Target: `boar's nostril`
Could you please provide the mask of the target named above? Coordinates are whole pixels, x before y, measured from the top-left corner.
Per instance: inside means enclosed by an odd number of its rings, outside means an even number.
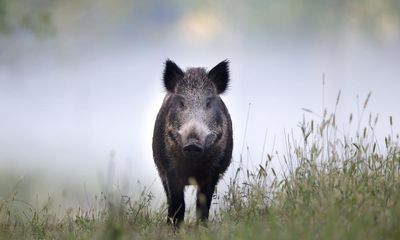
[[[203,147],[200,145],[196,143],[189,143],[183,147],[183,151],[185,155],[191,157],[195,157],[200,156],[203,152]]]

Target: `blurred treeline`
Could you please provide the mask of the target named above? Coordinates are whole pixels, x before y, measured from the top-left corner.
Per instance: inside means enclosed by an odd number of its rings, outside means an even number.
[[[283,0],[279,1],[269,0],[259,0],[243,1],[237,0],[211,1],[186,1],[182,0],[164,1],[160,0],[148,1],[124,0],[0,0],[0,34],[7,36],[24,33],[28,33],[38,37],[44,37],[59,34],[81,34],[102,35],[116,32],[131,35],[144,34],[169,34],[168,29],[178,23],[186,15],[194,12],[212,14],[227,26],[243,34],[254,34],[255,36],[269,34],[276,36],[287,37],[292,35],[305,37],[330,38],[343,34],[350,31],[354,34],[367,35],[368,38],[380,41],[397,41],[400,37],[400,0],[355,0],[351,1],[341,0]]]

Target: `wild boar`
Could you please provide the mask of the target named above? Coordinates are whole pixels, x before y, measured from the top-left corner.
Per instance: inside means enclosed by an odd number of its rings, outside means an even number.
[[[196,215],[198,220],[207,220],[215,187],[221,177],[228,167],[231,161],[233,145],[232,124],[229,112],[219,95],[226,91],[229,81],[229,63],[226,59],[208,71],[204,68],[189,68],[185,71],[181,70],[173,61],[167,59],[163,75],[164,86],[167,92],[156,119],[153,137],[153,156],[167,197],[168,209],[168,222],[178,226],[184,219],[185,208],[184,195],[184,186],[192,184],[197,185]]]

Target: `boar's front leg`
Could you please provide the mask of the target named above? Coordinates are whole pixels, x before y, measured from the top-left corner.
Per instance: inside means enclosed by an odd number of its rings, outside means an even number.
[[[218,175],[215,176],[210,178],[209,181],[199,185],[197,193],[196,210],[197,219],[202,221],[206,221],[208,219],[209,215],[209,211],[211,204],[212,198],[215,188],[216,185],[219,179]]]
[[[167,186],[168,190],[167,198],[168,204],[168,223],[170,223],[176,226],[178,226],[183,222],[184,218],[185,207],[184,196],[184,186],[179,185],[181,184],[176,184],[176,181],[173,181],[171,177],[170,179],[169,177]]]

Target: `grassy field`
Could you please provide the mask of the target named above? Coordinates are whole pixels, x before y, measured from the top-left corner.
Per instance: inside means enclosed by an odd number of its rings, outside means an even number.
[[[290,134],[286,137],[286,152],[282,154],[275,152],[266,155],[266,159],[256,169],[245,169],[242,165],[237,168],[236,176],[230,179],[228,191],[219,193],[214,200],[219,206],[213,213],[207,226],[203,224],[198,225],[189,218],[180,230],[175,230],[166,224],[166,205],[154,210],[151,205],[155,195],[145,189],[140,196],[134,199],[113,194],[101,193],[91,209],[69,209],[61,215],[53,213],[47,204],[39,209],[19,200],[18,193],[0,201],[0,237],[6,239],[167,239],[171,238],[184,239],[400,239],[400,155],[399,136],[391,132],[381,142],[376,139],[374,130],[379,117],[370,115],[365,126],[361,126],[361,120],[349,117],[348,125],[355,125],[356,130],[351,133],[345,133],[337,127],[335,111],[329,114],[325,111],[318,122],[302,120],[299,125],[302,137],[297,139]],[[282,166],[278,169],[271,164],[277,160]],[[368,102],[368,97],[362,110],[362,116]],[[386,120],[393,127],[393,118]],[[304,110],[313,114],[310,110]]]

